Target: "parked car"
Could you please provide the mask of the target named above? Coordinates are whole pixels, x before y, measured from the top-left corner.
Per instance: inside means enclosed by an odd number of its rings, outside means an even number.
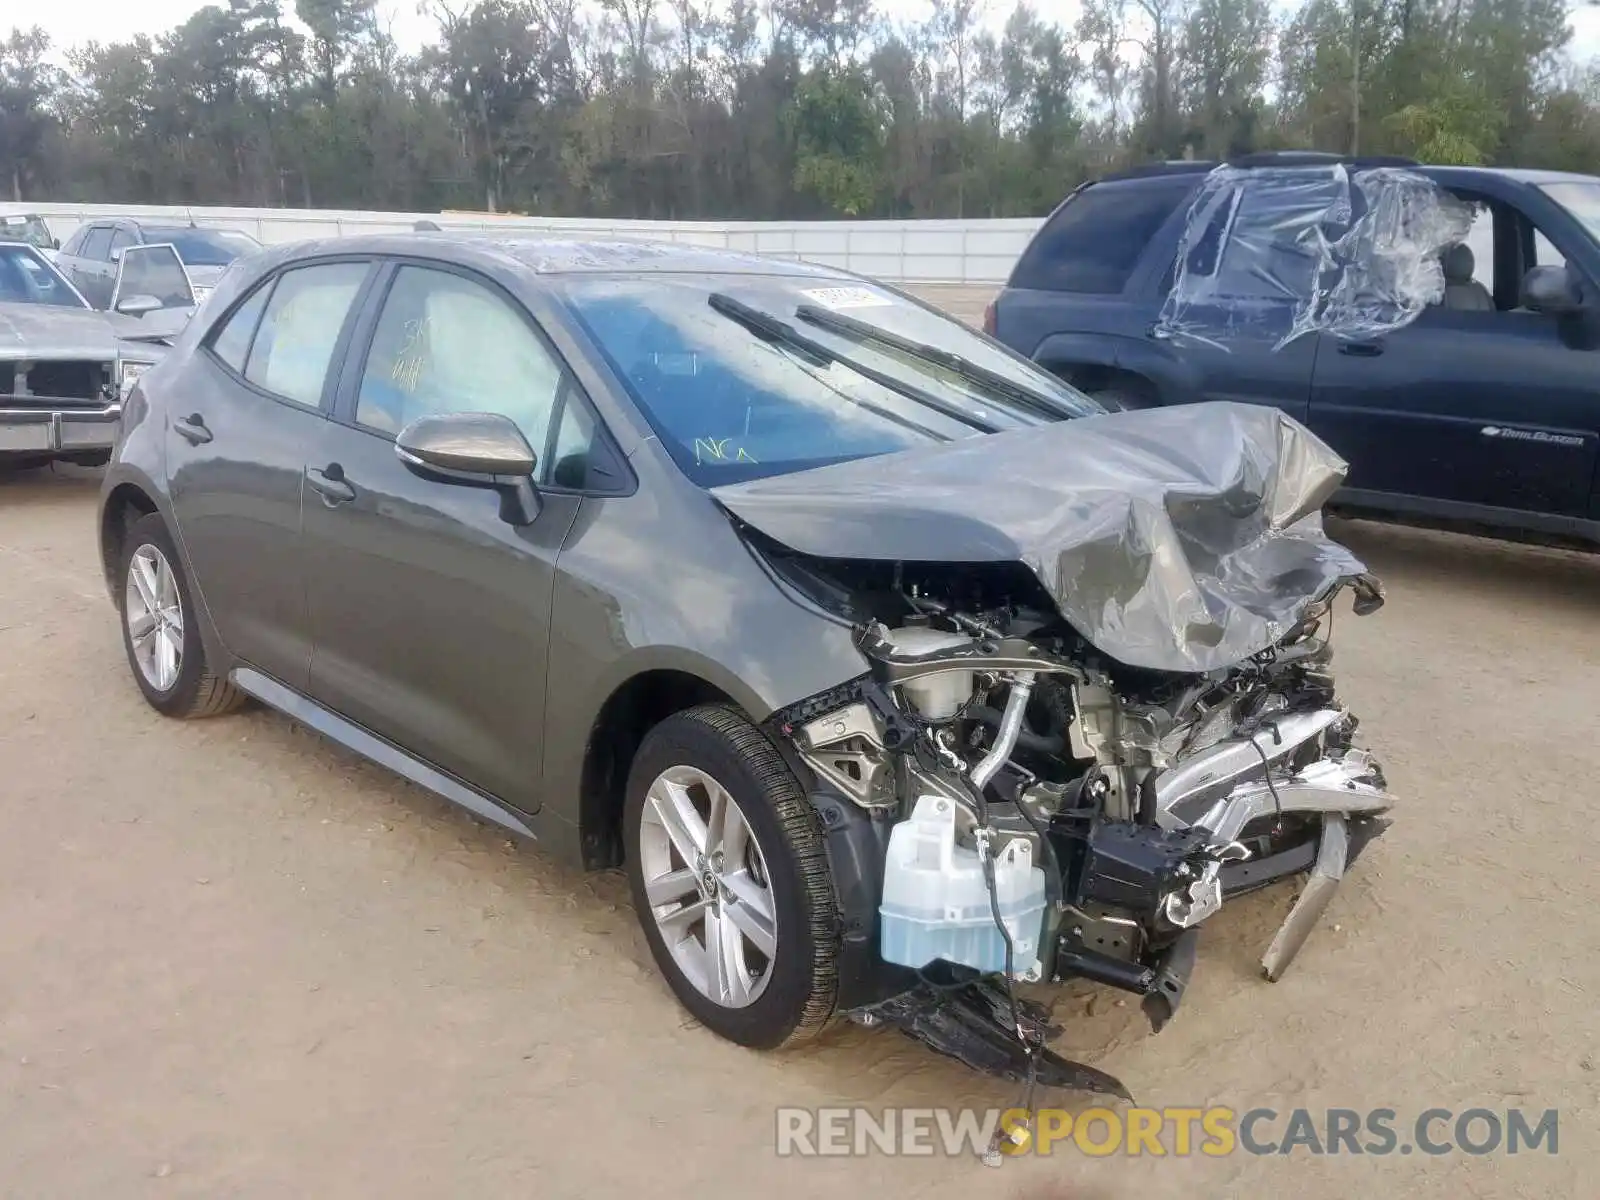
[[[24,242],[37,248],[48,258],[52,258],[59,247],[59,242],[51,233],[44,219],[36,213],[12,213],[0,213],[0,242]]]
[[[1540,171],[1421,166],[1399,162],[1477,209],[1469,236],[1444,251],[1442,294],[1410,324],[1370,339],[1311,334],[1279,347],[1267,340],[1173,339],[1158,319],[1173,283],[1192,200],[1215,163],[1165,163],[1113,175],[1078,189],[1043,223],[986,317],[987,328],[1003,343],[1112,407],[1134,408],[1226,400],[1277,406],[1308,426],[1351,464],[1349,479],[1332,503],[1361,512],[1425,521],[1465,521],[1506,530],[1600,539],[1600,217],[1600,178]],[[1332,156],[1258,154],[1234,164],[1246,171],[1325,164]],[[1257,299],[1264,304],[1290,304],[1269,278]],[[1396,166],[1396,160],[1356,160],[1353,171]]]
[[[97,467],[109,460],[125,396],[141,372],[158,360],[192,308],[163,313],[160,298],[129,292],[131,314],[97,312],[34,245],[20,241],[0,241],[0,467],[28,467],[59,460]],[[138,282],[144,281],[141,260],[153,252],[140,250],[124,261]]]
[[[775,1047],[811,1035],[836,1013],[897,1026],[979,1068],[1125,1095],[1118,1081],[1040,1049],[1048,1023],[1010,984],[1086,977],[1136,992],[1158,1028],[1183,995],[1200,925],[1232,895],[1316,865],[1317,877],[1263,961],[1276,978],[1392,799],[1331,684],[1322,616],[1343,588],[1368,612],[1382,596],[1357,559],[1322,535],[1318,512],[1344,467],[1314,436],[1275,410],[1228,404],[1115,415],[966,326],[898,292],[820,267],[680,246],[429,236],[337,240],[275,248],[236,265],[163,362],[140,377],[102,493],[99,543],[133,678],[153,708],[178,718],[222,714],[252,696],[578,866],[626,868],[645,937],[674,994],[711,1031],[748,1046]]]
[[[198,303],[204,300],[228,266],[238,258],[257,252],[262,245],[249,235],[234,230],[178,224],[168,221],[121,218],[88,221],[73,233],[57,255],[57,263],[96,308],[110,308],[117,263],[125,249],[138,245],[171,244],[187,271]]]

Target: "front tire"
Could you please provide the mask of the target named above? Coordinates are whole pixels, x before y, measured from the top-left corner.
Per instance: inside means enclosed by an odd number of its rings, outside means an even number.
[[[161,714],[180,719],[220,715],[238,708],[246,697],[225,678],[213,672],[208,664],[195,604],[174,543],[161,515],[151,513],[134,522],[126,532],[119,557],[118,594],[124,644],[130,668],[146,701]]]
[[[647,734],[630,770],[625,811],[627,870],[635,908],[657,964],[679,1001],[706,1027],[729,1041],[757,1049],[774,1049],[800,1042],[820,1031],[833,1013],[837,987],[837,917],[833,883],[818,819],[794,774],[772,743],[736,711],[721,705],[705,705],[670,716]]]

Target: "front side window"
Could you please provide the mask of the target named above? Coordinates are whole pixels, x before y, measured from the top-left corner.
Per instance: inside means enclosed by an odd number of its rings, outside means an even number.
[[[244,376],[259,387],[290,400],[312,407],[318,407],[335,346],[353,301],[370,267],[365,262],[344,262],[301,267],[284,272],[274,288],[251,347]]]
[[[457,413],[497,413],[513,419],[542,459],[563,382],[563,367],[523,315],[497,292],[452,272],[404,265],[397,273],[383,305],[361,381],[356,413],[357,424],[392,435],[419,417]]]
[[[119,261],[114,291],[113,307],[121,309],[133,296],[156,301],[162,309],[191,307],[195,301],[193,290],[184,267],[171,247],[166,245],[130,245],[123,252]]]

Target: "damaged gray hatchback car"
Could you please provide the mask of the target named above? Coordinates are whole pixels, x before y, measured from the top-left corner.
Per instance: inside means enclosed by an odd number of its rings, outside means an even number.
[[[1020,1080],[1125,1094],[1117,1080],[1052,1055],[1047,1009],[1018,988],[1082,977],[1139,994],[1158,1028],[1182,997],[1201,925],[1232,895],[1308,871],[1312,881],[1262,962],[1276,978],[1392,799],[1329,673],[1331,605],[1348,588],[1361,612],[1382,601],[1361,563],[1322,534],[1319,511],[1345,466],[1301,426],[1273,409],[1221,404],[1113,415],[983,336],[894,290],[823,268],[674,246],[482,240],[430,234],[278,247],[232,271],[167,359],[138,379],[103,491],[100,546],[134,678],[150,705],[174,717],[217,714],[252,696],[583,868],[626,867],[645,937],[678,1000],[715,1033],[751,1047],[774,1048],[812,1035],[837,1014],[898,1027],[972,1066]]]

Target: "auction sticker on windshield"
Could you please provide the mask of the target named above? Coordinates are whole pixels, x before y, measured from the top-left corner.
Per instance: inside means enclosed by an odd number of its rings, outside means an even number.
[[[805,290],[800,293],[813,302],[833,310],[893,306],[893,299],[866,287],[834,287]]]

